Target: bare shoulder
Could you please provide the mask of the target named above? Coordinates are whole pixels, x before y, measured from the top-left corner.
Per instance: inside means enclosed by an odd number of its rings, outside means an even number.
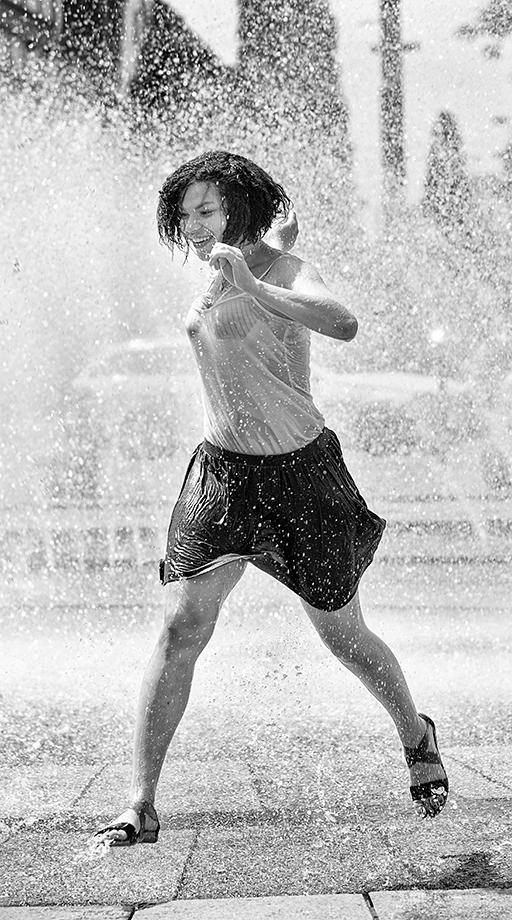
[[[288,289],[293,289],[299,283],[317,283],[322,281],[316,268],[309,263],[290,253],[282,253],[275,260],[265,277],[265,279],[269,284]]]

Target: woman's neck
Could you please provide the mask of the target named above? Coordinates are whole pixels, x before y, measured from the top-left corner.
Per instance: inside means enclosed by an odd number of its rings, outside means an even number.
[[[250,267],[253,262],[257,262],[262,248],[264,246],[262,238],[255,242],[242,244],[240,248],[244,256],[246,262]]]

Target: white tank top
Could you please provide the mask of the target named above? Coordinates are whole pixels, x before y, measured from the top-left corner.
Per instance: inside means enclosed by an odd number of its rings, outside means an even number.
[[[320,434],[326,422],[313,402],[310,389],[310,330],[287,318],[273,314],[251,296],[228,284],[214,303],[206,294],[194,301],[186,320],[186,328],[197,362],[201,379],[204,414],[204,437],[211,443],[232,452],[261,455],[288,453],[306,445]],[[271,269],[271,264],[261,277]]]

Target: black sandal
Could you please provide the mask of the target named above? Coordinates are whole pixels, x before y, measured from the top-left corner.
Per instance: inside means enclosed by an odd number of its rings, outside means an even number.
[[[449,787],[448,778],[438,750],[435,724],[429,717],[422,713],[417,714],[428,724],[424,735],[417,747],[413,748],[404,747],[405,759],[409,768],[417,763],[439,764],[445,773],[445,778],[430,781],[410,786],[411,796],[419,815],[424,818],[437,816],[445,806],[447,800]],[[428,736],[430,728],[432,730],[434,743],[436,751],[428,751]]]
[[[157,843],[160,825],[156,811],[152,803],[148,801],[139,801],[130,806],[138,815],[140,820],[140,828],[137,833],[135,826],[130,823],[124,822],[118,822],[100,829],[93,836],[92,841],[98,844],[104,843],[111,847],[119,847],[132,846],[138,843]],[[113,830],[123,831],[127,835],[126,839],[120,839],[108,838],[105,840],[95,840]],[[156,827],[150,829],[146,827],[146,822],[148,817],[154,822],[156,822]]]

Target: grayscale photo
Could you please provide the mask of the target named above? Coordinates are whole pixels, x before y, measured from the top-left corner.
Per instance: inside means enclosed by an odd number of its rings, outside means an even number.
[[[0,920],[502,920],[512,913],[512,0],[0,0],[0,776]]]

